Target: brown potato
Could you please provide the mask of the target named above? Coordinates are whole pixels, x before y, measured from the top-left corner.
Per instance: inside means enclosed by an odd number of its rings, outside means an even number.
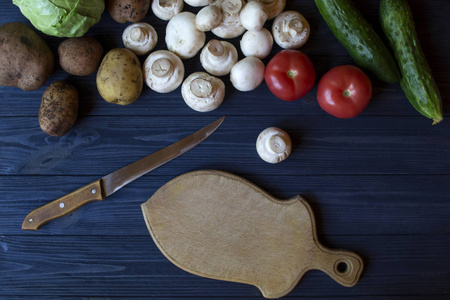
[[[0,85],[17,87],[25,91],[29,91],[38,89],[43,86],[53,70],[54,66],[54,57],[52,52],[42,38],[29,27],[21,23],[6,23],[0,27]]]
[[[40,126],[43,132],[52,136],[62,136],[69,132],[75,124],[78,116],[78,92],[75,87],[63,81],[55,81],[45,91],[43,94],[38,117]]]
[[[150,4],[151,0],[107,0],[107,8],[112,18],[116,21],[120,23],[132,22],[135,23],[141,21],[146,15],[148,11]]]
[[[67,39],[60,44],[58,48],[59,62],[62,68],[69,74],[80,76],[85,76],[94,73],[98,67],[103,54],[103,46],[93,37],[84,36],[82,37],[76,37]]]

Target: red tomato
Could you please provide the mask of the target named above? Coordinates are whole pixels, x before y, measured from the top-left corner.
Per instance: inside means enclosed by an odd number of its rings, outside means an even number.
[[[265,80],[271,92],[277,97],[286,101],[293,101],[301,98],[307,94],[311,90],[314,85],[316,77],[316,73],[313,63],[307,55],[297,50],[283,50],[274,56],[269,62],[266,67],[265,74]]]
[[[320,107],[328,113],[339,118],[352,118],[360,114],[368,105],[372,97],[372,84],[368,76],[360,69],[351,65],[344,65],[333,68],[323,76],[319,82],[318,87],[317,97]]]

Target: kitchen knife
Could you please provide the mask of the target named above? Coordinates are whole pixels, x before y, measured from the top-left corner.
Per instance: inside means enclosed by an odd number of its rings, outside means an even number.
[[[221,124],[226,117],[223,117],[194,133],[152,154],[126,166],[95,181],[79,189],[56,200],[38,208],[27,215],[22,224],[22,230],[37,230],[44,224],[50,221],[68,214],[73,211],[86,204],[93,201],[101,201],[132,181],[186,152],[202,142],[214,132]]]

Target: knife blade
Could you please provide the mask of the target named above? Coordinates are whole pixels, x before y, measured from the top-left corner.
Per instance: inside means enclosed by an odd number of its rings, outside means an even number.
[[[22,230],[38,230],[41,226],[50,221],[66,215],[84,205],[90,202],[102,200],[114,193],[129,183],[169,161],[177,157],[193,148],[199,144],[212,134],[224,121],[225,117],[223,117],[194,133],[164,148],[107,175],[75,191],[36,209],[29,213],[25,218],[22,224]]]

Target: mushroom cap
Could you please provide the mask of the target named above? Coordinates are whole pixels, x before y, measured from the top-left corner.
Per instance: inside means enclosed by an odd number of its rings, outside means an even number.
[[[200,60],[203,67],[207,72],[213,75],[218,76],[222,76],[228,74],[238,59],[238,54],[236,49],[233,44],[226,41],[220,41],[215,39],[211,39],[205,46],[202,51],[200,55]]]
[[[221,23],[222,17],[222,12],[220,7],[216,5],[209,5],[204,7],[197,13],[195,23],[198,30],[203,31],[209,31],[216,27]]]
[[[207,73],[203,72],[195,72],[187,77],[183,83],[181,89],[183,98],[186,104],[195,111],[202,112],[209,112],[219,107],[223,101],[225,94],[225,85],[222,80]]]
[[[244,7],[241,11],[240,16],[241,23],[244,28],[249,31],[257,31],[261,29],[267,20],[268,16],[265,10],[263,5],[258,1],[249,1]]]
[[[272,27],[272,31],[273,37],[275,41],[281,48],[288,49],[297,49],[304,45],[309,38],[310,34],[310,26],[308,22],[303,15],[298,12],[294,11],[285,11],[276,17],[273,23]]]
[[[198,52],[205,44],[206,36],[204,32],[198,30],[195,24],[195,13],[184,11],[174,16],[168,23],[166,29],[166,35],[165,39],[168,50],[173,52],[183,59],[191,58],[195,56]]]
[[[246,56],[253,56],[258,58],[263,59],[269,55],[273,45],[273,38],[271,32],[265,28],[263,28],[257,31],[247,31],[242,37],[240,42],[240,46],[242,53]]]
[[[286,2],[286,0],[249,0],[252,1],[257,1],[263,4],[269,20],[273,19],[277,16],[284,10]]]
[[[265,65],[261,60],[255,57],[246,57],[235,64],[232,68],[230,74],[230,80],[234,87],[238,90],[243,92],[250,91],[255,89],[263,82],[264,78]]]
[[[245,32],[245,28],[242,25],[240,19],[240,13],[242,9],[247,3],[243,0],[216,0],[210,5],[215,5],[220,7],[222,12],[222,19],[220,24],[211,30],[213,34],[219,37],[224,39],[237,37],[241,35]]]
[[[206,5],[212,4],[210,3],[214,0],[183,0],[189,5],[195,7],[208,6]]]
[[[157,17],[160,19],[165,20],[169,20],[175,15],[179,13],[183,10],[184,5],[184,1],[182,0],[153,0],[151,6],[152,11],[155,15]]]
[[[171,52],[166,50],[158,50],[150,54],[144,62],[143,69],[144,81],[149,88],[160,93],[167,93],[176,89],[183,81],[185,70],[183,62],[178,56]]]
[[[132,51],[137,55],[144,55],[149,53],[156,46],[158,39],[157,33],[153,27],[147,23],[141,22],[139,23],[133,23],[126,27],[122,35],[122,38],[124,46]]]
[[[287,132],[279,128],[275,127],[269,127],[261,132],[257,138],[256,147],[258,155],[266,162],[275,164],[284,160],[290,155],[292,148],[292,142],[290,137]]]

